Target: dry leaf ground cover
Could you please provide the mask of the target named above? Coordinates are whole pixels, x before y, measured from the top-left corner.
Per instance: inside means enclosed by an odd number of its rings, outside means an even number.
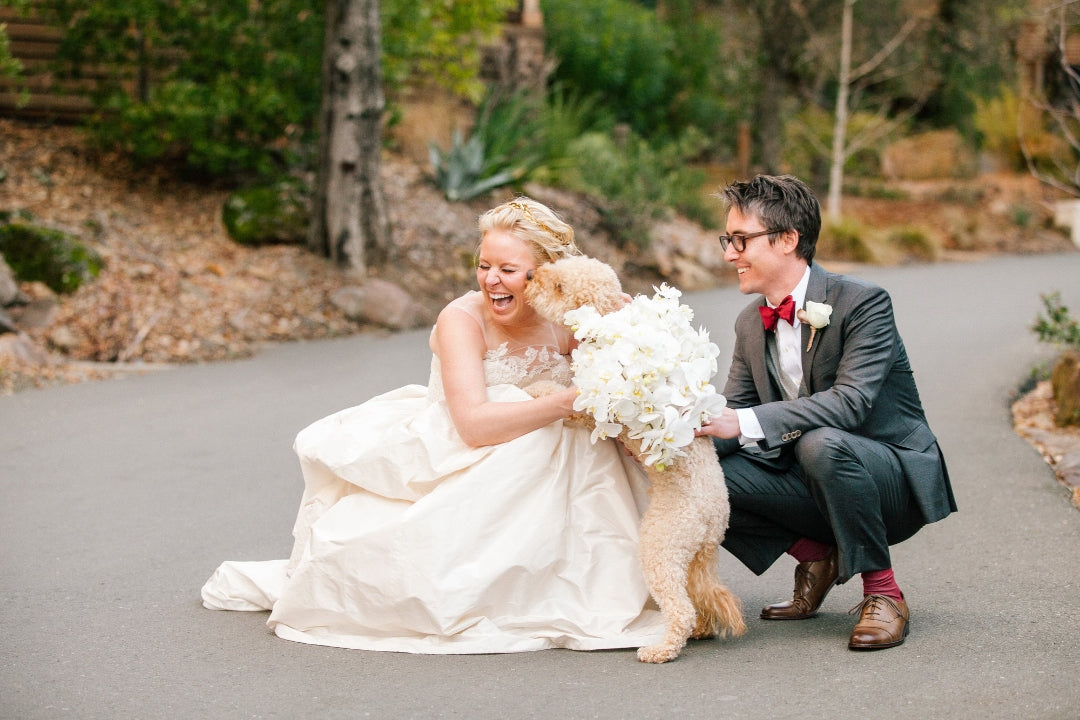
[[[247,356],[262,343],[339,336],[369,329],[347,318],[327,300],[335,290],[357,279],[302,247],[281,245],[252,248],[237,245],[227,237],[220,218],[228,190],[169,180],[152,173],[132,174],[120,161],[90,153],[76,129],[60,127],[40,128],[3,120],[0,124],[0,209],[27,211],[37,223],[72,233],[100,253],[105,263],[98,277],[70,295],[57,298],[41,284],[23,284],[22,289],[39,310],[25,334],[51,356],[47,362],[9,363],[0,376],[0,391],[98,374],[130,363],[152,364],[214,361]],[[398,214],[425,219],[416,225],[440,221],[461,229],[455,242],[452,232],[442,234],[445,241],[418,253],[409,241],[418,235],[404,228],[397,235],[407,263],[420,281],[411,286],[427,304],[441,304],[443,295],[472,278],[456,246],[472,242],[475,215],[469,207],[443,214],[415,206],[425,199],[409,193],[409,186],[423,181],[414,171],[390,165],[387,186]]]

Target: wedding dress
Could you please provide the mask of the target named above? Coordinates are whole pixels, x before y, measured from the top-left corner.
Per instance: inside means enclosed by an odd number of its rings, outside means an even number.
[[[289,560],[223,563],[201,590],[207,608],[230,610],[272,610],[267,623],[277,635],[288,640],[347,648],[425,653],[502,653],[561,647],[579,650],[643,646],[660,638],[664,626],[642,578],[637,549],[638,524],[647,500],[645,474],[609,440],[592,444],[589,430],[557,422],[500,445],[475,448],[464,445],[453,426],[443,395],[438,355],[433,352],[429,386],[408,385],[317,421],[300,432],[295,441],[305,485],[294,532],[294,547]],[[490,399],[508,402],[530,399],[522,388],[541,378],[568,384],[572,374],[565,354],[571,337],[564,329],[548,325],[526,343],[516,345],[485,325],[481,294],[474,291],[451,303],[481,325],[488,348],[484,363]]]

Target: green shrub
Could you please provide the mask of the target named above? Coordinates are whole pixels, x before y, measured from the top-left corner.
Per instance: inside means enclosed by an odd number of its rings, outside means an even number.
[[[597,199],[602,215],[616,242],[624,246],[629,244],[644,248],[650,246],[649,222],[663,214],[663,208],[657,200],[661,192],[652,173],[634,173],[646,145],[640,138],[632,135],[624,148],[620,148],[609,134],[590,131],[571,143],[568,149],[569,156],[575,159],[575,164],[564,173],[564,180],[569,188],[592,195]]]
[[[1046,315],[1039,313],[1032,328],[1040,341],[1054,344],[1064,348],[1053,368],[1050,379],[1054,399],[1056,404],[1055,423],[1060,426],[1071,425],[1080,425],[1080,323],[1070,315],[1068,308],[1061,303],[1060,292],[1041,295]]]
[[[98,253],[82,244],[73,236],[57,230],[38,227],[20,222],[0,225],[0,253],[21,281],[41,281],[57,293],[70,293],[78,289],[82,283],[98,274],[102,266],[102,259]]]
[[[639,133],[648,136],[666,125],[666,114],[673,94],[670,54],[676,41],[673,31],[656,17],[655,12],[629,0],[543,0],[541,6],[544,16],[548,49],[558,61],[552,78],[587,95],[600,94],[603,104],[615,109],[618,121],[627,123]]]
[[[890,227],[885,234],[885,241],[893,248],[901,253],[903,259],[913,259],[925,261],[935,261],[940,254],[940,248],[935,238],[924,228],[912,225]]]
[[[289,148],[311,135],[321,95],[322,14],[299,0],[268,3],[205,3],[198,0],[179,0],[169,3],[141,0],[120,3],[56,0],[48,5],[65,28],[60,51],[64,66],[76,75],[86,66],[111,68],[117,73],[96,98],[98,113],[92,127],[100,144],[121,149],[138,165],[165,164],[193,176],[228,177],[239,174],[275,175],[294,160]],[[120,74],[135,71],[135,79]]]
[[[832,112],[811,103],[785,123],[783,149],[785,163],[789,164],[793,173],[803,177],[823,177],[827,174],[834,128],[834,117]],[[847,134],[848,142],[863,134],[873,135],[880,134],[875,141],[860,149],[847,158],[844,165],[846,174],[858,177],[874,177],[880,173],[880,155],[889,136],[880,132],[887,121],[874,113],[856,112],[850,116]]]
[[[973,121],[981,148],[985,152],[999,159],[1009,170],[1025,170],[1026,165],[1019,142],[1017,129],[1020,100],[1016,92],[1012,88],[1005,86],[996,97],[986,99],[978,98],[974,100],[975,112]]]
[[[685,134],[679,142],[664,143],[657,149],[624,126],[615,134],[623,136],[620,142],[607,133],[588,132],[569,144],[568,153],[575,163],[562,174],[568,187],[597,197],[606,223],[619,243],[647,247],[651,242],[649,231],[650,221],[665,217],[672,208],[710,227],[716,226],[713,211],[702,191],[706,173],[691,166],[690,159],[700,153],[704,138],[692,132]]]
[[[837,222],[826,222],[821,230],[817,246],[819,256],[837,260],[846,260],[858,262],[872,262],[875,258],[872,246],[871,231],[861,223],[852,219],[845,218]]]
[[[299,244],[305,242],[310,218],[310,209],[302,186],[298,182],[282,181],[273,185],[247,188],[233,193],[224,203],[222,215],[223,223],[230,237],[239,244],[253,246],[278,243],[283,244]]]
[[[559,82],[552,86],[539,110],[539,130],[533,141],[540,155],[540,162],[531,174],[532,178],[549,185],[558,186],[565,184],[561,174],[573,167],[577,161],[570,153],[573,142],[581,136],[589,132],[610,133],[615,124],[614,116],[610,110],[601,104],[601,98],[598,94],[587,95],[575,90],[570,90]]]
[[[322,93],[322,51],[326,4],[299,0],[209,3],[204,0],[88,0],[52,0],[34,4],[65,29],[59,53],[61,74],[79,76],[87,68],[117,70],[95,99],[98,117],[92,128],[102,145],[124,151],[138,165],[168,165],[190,176],[227,179],[273,178],[307,159],[297,154],[313,142]],[[381,0],[384,82],[391,93],[412,77],[420,77],[474,98],[478,96],[481,48],[499,29],[506,12],[517,4],[512,0],[471,0],[467,2],[422,3],[411,0]]]
[[[1056,344],[1080,351],[1080,325],[1076,319],[1072,318],[1067,307],[1062,304],[1059,291],[1040,295],[1046,315],[1039,313],[1032,328],[1041,342]]]
[[[710,3],[675,2],[663,3],[663,13],[658,12],[659,3],[644,3],[633,0],[542,0],[548,52],[557,62],[551,79],[584,97],[598,96],[602,106],[610,109],[616,122],[630,125],[636,133],[654,143],[673,140],[693,126],[706,133],[713,153],[728,152],[735,140],[736,127],[751,104],[756,70],[751,53],[731,53],[724,48],[731,16]]]

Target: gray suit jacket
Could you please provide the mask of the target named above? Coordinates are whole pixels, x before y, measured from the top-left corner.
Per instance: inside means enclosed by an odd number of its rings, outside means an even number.
[[[830,324],[817,331],[810,351],[806,350],[811,327],[802,324],[803,382],[799,399],[785,401],[776,380],[766,367],[766,334],[758,310],[765,298],[754,301],[741,312],[735,323],[736,339],[732,363],[724,392],[730,408],[753,408],[766,437],[758,445],[765,451],[787,448],[805,432],[822,427],[837,428],[887,444],[894,450],[927,523],[938,520],[957,510],[945,463],[936,439],[928,425],[902,340],[896,328],[891,300],[885,289],[860,279],[828,272],[813,263],[805,299],[832,305]],[[737,450],[737,441],[717,443],[721,453]]]

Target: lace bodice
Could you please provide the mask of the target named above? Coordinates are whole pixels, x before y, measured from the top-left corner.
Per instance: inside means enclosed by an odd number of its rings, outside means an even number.
[[[475,319],[481,326],[489,346],[484,358],[486,385],[512,384],[522,388],[541,380],[550,380],[567,386],[572,380],[570,362],[567,355],[570,336],[568,332],[553,325],[545,327],[532,344],[513,346],[507,340],[494,345],[499,338],[492,329],[484,326],[483,316],[475,311],[479,293],[473,292],[456,300],[452,305],[461,309]],[[442,386],[441,371],[438,355],[433,352],[429,382],[429,398],[440,400],[445,397]]]
[[[534,347],[530,346],[515,354],[509,352],[507,343],[503,343],[498,349],[488,351],[484,359],[485,377],[489,386],[497,384],[512,384],[523,387],[539,380],[550,380],[564,384],[568,384],[572,381],[569,360],[555,348],[547,346]]]

